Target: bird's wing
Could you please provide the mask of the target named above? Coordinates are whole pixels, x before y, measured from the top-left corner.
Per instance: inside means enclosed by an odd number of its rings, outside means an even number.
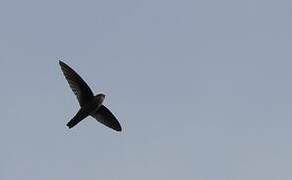
[[[85,103],[89,101],[93,96],[93,94],[91,90],[84,80],[71,68],[68,65],[61,61],[59,61],[59,63],[66,79],[68,82],[72,90],[77,97],[78,100],[81,107],[85,105]]]
[[[88,113],[90,112],[86,111],[86,109],[81,108],[78,112],[67,124],[68,127],[71,128],[75,126],[76,125],[90,114]]]
[[[120,124],[116,118],[110,111],[110,110],[105,107],[106,106],[101,105],[100,107],[94,115],[92,115],[96,120],[110,128],[111,128],[117,131],[121,131],[122,130]]]

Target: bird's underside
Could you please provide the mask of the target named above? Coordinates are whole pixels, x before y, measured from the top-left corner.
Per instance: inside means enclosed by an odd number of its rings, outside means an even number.
[[[114,115],[112,114],[110,110],[103,105],[102,104],[105,95],[101,94],[94,96],[91,90],[84,80],[71,68],[68,65],[61,61],[59,61],[60,66],[63,73],[69,85],[73,92],[76,96],[81,107],[80,109],[74,117],[68,122],[67,126],[70,128],[74,127],[76,125],[85,118],[90,115],[96,119],[98,121],[106,126],[111,128],[117,131],[121,131],[121,127],[118,121]]]

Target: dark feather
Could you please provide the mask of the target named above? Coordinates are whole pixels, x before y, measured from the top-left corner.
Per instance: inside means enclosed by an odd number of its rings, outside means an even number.
[[[81,107],[85,105],[86,103],[86,102],[90,101],[91,98],[93,98],[93,94],[91,90],[84,80],[71,68],[68,65],[61,61],[59,61],[59,63],[61,67],[61,69],[72,90],[76,96],[78,100]]]
[[[109,127],[117,131],[121,131],[122,129],[119,122],[118,121],[115,116],[111,113],[109,109],[108,109],[104,106],[102,105],[97,111],[94,115],[92,115],[96,120],[105,125],[108,127]]]

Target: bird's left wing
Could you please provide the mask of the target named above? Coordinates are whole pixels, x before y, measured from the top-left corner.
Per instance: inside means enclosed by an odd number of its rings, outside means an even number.
[[[115,116],[111,113],[109,109],[108,109],[103,105],[100,106],[100,107],[94,115],[92,115],[96,120],[110,128],[111,128],[117,131],[121,131],[122,129],[119,122],[118,121]]]
[[[85,105],[85,103],[89,101],[93,96],[93,94],[91,90],[84,80],[71,68],[68,65],[61,61],[59,61],[59,63],[61,67],[61,69],[72,90],[77,97],[78,100],[81,107]]]

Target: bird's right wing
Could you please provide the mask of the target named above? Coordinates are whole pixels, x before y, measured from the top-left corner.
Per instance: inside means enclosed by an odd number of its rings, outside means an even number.
[[[81,107],[85,105],[85,103],[89,101],[93,96],[93,94],[91,90],[84,80],[71,68],[68,65],[61,61],[59,61],[59,63],[61,67],[61,69],[72,90],[77,97],[78,100]]]
[[[88,116],[89,114],[85,109],[81,108],[78,112],[67,124],[68,127],[71,128],[78,124],[78,123]]]
[[[92,115],[96,120],[110,128],[111,128],[117,131],[121,131],[122,129],[118,121],[114,115],[110,112],[111,111],[104,106],[102,104],[100,107],[94,115]]]

